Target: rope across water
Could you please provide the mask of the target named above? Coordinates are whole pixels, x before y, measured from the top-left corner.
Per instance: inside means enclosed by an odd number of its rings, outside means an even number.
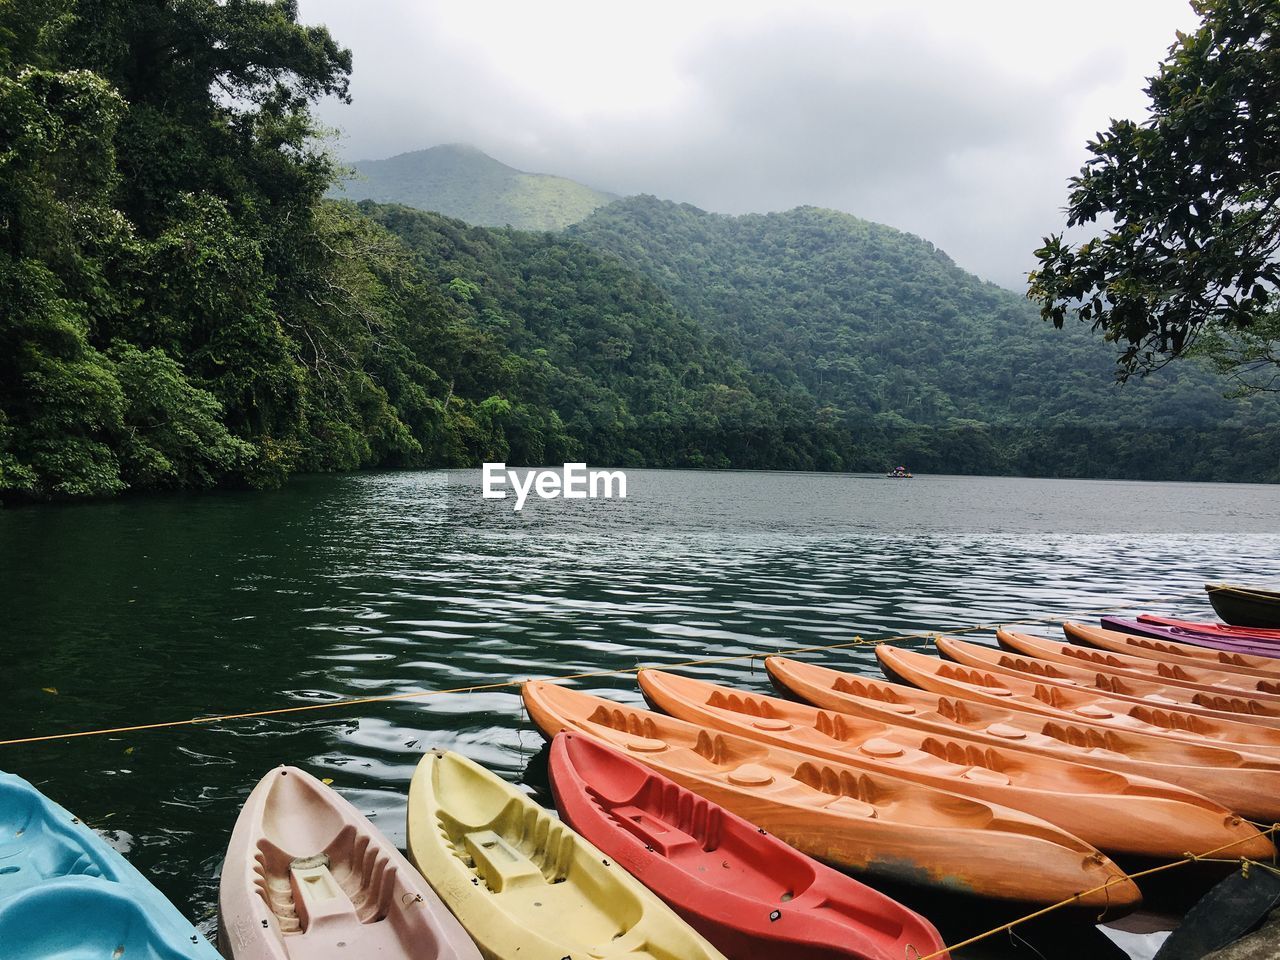
[[[199,717],[87,730],[62,732],[0,740],[1,747],[192,726],[216,724],[240,720],[264,718],[407,700],[520,687],[524,679],[509,679],[489,683],[443,689],[422,690],[264,709]],[[869,640],[856,636],[850,641],[821,645],[780,647],[770,650],[687,660],[663,665],[666,669],[702,666],[762,659],[770,656],[831,651],[905,640],[931,638],[940,632],[963,634],[994,631],[997,627],[991,624],[976,624],[967,627],[937,631],[922,631]],[[1098,614],[1128,609],[1145,601],[1134,602],[1068,614],[1055,614],[1043,617],[1001,621],[999,626],[1033,625],[1094,616]],[[621,676],[634,674],[647,667],[636,667],[581,672],[544,678],[553,682]],[[1152,599],[1170,602],[1170,597]]]

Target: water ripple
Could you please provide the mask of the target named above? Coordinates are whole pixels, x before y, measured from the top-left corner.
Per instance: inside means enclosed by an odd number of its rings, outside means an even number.
[[[838,475],[633,472],[627,502],[531,502],[522,513],[479,497],[476,472],[305,477],[280,494],[233,493],[0,513],[6,644],[22,648],[0,677],[0,734],[18,736],[609,670],[763,652],[1122,606],[1205,617],[1201,587],[1205,579],[1280,580],[1280,500],[1273,487],[923,477],[908,483]],[[217,866],[239,807],[254,782],[275,763],[294,763],[325,777],[402,845],[406,786],[421,753],[432,745],[461,750],[546,800],[545,780],[530,763],[541,745],[514,689],[489,689],[321,712],[5,749],[3,766],[30,778],[86,819],[128,837],[133,859],[207,928],[215,913]],[[698,676],[767,691],[762,665],[748,659],[690,668]],[[631,675],[570,681],[641,704]],[[876,673],[872,650],[854,648],[820,655],[841,668]]]

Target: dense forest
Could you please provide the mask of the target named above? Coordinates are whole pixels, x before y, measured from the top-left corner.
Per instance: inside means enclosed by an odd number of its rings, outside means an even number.
[[[926,240],[829,209],[801,208],[777,214],[728,217],[649,197],[634,197],[609,205],[568,230],[568,235],[616,255],[660,285],[679,307],[723,339],[752,370],[775,378],[789,392],[801,391],[860,442],[928,471],[1013,472],[1043,475],[1221,479],[1280,479],[1280,440],[1273,428],[1280,415],[1280,397],[1263,395],[1227,400],[1222,379],[1194,362],[1175,364],[1120,386],[1114,382],[1115,349],[1078,325],[1057,330],[1037,321],[1036,310],[1021,297],[966,273]]]
[[[601,465],[879,470],[893,460],[920,470],[1210,479],[1280,479],[1274,402],[1224,400],[1210,375],[1187,365],[1117,391],[1107,345],[1044,327],[1020,298],[965,274],[924,240],[822,209],[728,219],[645,197],[616,202],[560,234],[477,227],[419,210],[330,199],[340,173],[319,135],[310,107],[319,96],[346,97],[352,57],[322,28],[300,26],[294,2],[43,0],[0,7],[0,498],[72,498],[219,485],[277,486],[295,471],[474,465],[487,458],[532,465],[580,458]]]

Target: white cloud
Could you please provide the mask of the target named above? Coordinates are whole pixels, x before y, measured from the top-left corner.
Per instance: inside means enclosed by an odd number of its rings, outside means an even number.
[[[341,149],[349,159],[384,156],[445,142],[469,142],[518,167],[562,174],[620,193],[648,192],[728,213],[782,209],[803,203],[834,207],[926,236],[981,276],[1016,287],[1042,234],[1061,227],[1066,181],[1085,159],[1084,143],[1113,116],[1142,116],[1144,82],[1180,29],[1194,28],[1195,18],[1185,0],[1038,2],[891,0],[767,2],[763,0],[609,0],[483,0],[473,3],[402,0],[302,0],[302,19],[326,24],[355,54],[352,106],[322,106],[322,120],[345,131]]]

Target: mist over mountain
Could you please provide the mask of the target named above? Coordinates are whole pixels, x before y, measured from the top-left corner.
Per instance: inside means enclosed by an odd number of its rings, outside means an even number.
[[[461,144],[445,144],[384,159],[359,161],[354,164],[355,176],[336,186],[330,195],[341,198],[401,204],[423,210],[435,211],[479,226],[507,226],[528,230],[558,230],[582,219],[617,196],[558,176],[520,171],[497,160],[474,147]]]

